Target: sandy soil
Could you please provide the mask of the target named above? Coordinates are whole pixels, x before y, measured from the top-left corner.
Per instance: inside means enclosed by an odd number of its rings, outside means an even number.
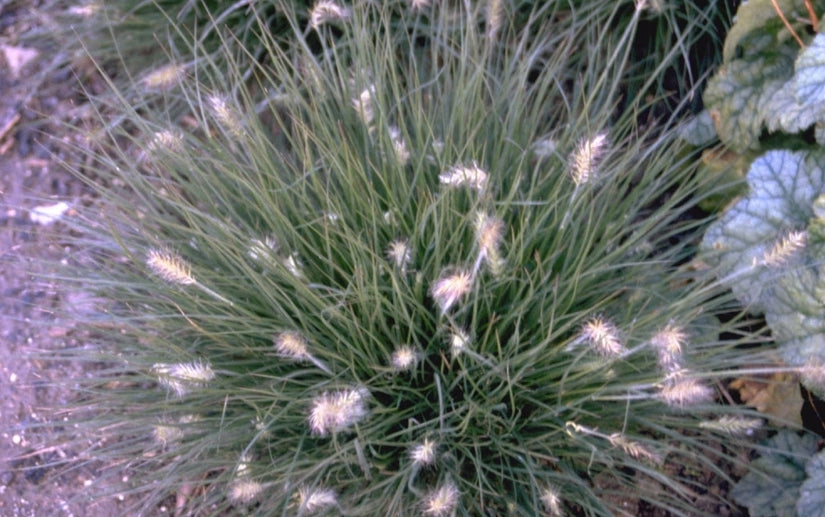
[[[76,252],[64,244],[66,228],[59,220],[50,222],[38,217],[37,207],[53,207],[60,202],[71,204],[88,195],[82,183],[58,165],[58,158],[72,160],[53,143],[67,133],[59,128],[76,106],[77,92],[71,73],[40,74],[48,59],[31,49],[19,46],[15,40],[25,23],[27,10],[37,8],[38,2],[0,3],[0,515],[6,517],[29,516],[120,516],[117,499],[93,502],[78,496],[84,487],[95,482],[96,473],[93,464],[80,464],[85,443],[65,427],[61,410],[72,402],[72,383],[88,374],[97,365],[53,360],[64,348],[83,346],[82,334],[67,320],[56,317],[67,308],[82,305],[81,294],[62,291],[49,277],[57,263]],[[73,439],[72,446],[59,445]],[[69,209],[62,217],[72,216]]]

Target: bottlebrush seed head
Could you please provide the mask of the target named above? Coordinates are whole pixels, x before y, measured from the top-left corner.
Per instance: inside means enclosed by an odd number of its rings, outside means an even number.
[[[244,133],[243,124],[239,113],[228,104],[227,100],[224,96],[216,95],[210,95],[207,100],[213,115],[223,129],[235,137],[241,137]]]
[[[688,376],[690,372],[685,369],[669,374],[660,388],[659,396],[668,406],[681,408],[711,401],[714,395],[712,389],[702,383],[698,380]]]
[[[367,128],[371,127],[374,120],[374,110],[373,101],[376,92],[374,84],[370,86],[362,91],[359,96],[351,100],[353,108],[355,109],[360,119]]]
[[[291,254],[283,260],[283,265],[294,277],[299,279],[303,278],[303,264],[295,253]]]
[[[402,239],[391,242],[387,249],[386,253],[387,257],[394,267],[399,270],[402,274],[406,273],[408,267],[412,258],[412,253],[408,241]]]
[[[437,446],[435,442],[428,438],[421,443],[413,447],[410,451],[410,457],[414,465],[419,466],[427,466],[432,465],[435,461],[436,450]]]
[[[408,163],[411,156],[403,137],[399,128],[392,126],[388,128],[388,129],[393,149],[393,155],[397,164],[403,166]]]
[[[297,359],[306,359],[309,355],[307,341],[303,336],[296,332],[290,331],[284,332],[277,335],[274,340],[274,345],[276,350],[280,356]]]
[[[737,417],[725,415],[714,420],[707,420],[699,423],[699,427],[722,432],[733,435],[751,435],[755,429],[761,428],[763,424],[762,420],[755,418]]]
[[[144,76],[141,82],[148,90],[168,90],[179,84],[184,77],[185,67],[179,64],[171,63],[155,70]]]
[[[337,496],[333,490],[329,489],[314,489],[307,487],[301,487],[298,492],[299,514],[303,512],[314,513],[337,505]]]
[[[419,354],[412,346],[406,345],[399,345],[392,354],[390,361],[394,369],[398,371],[407,371],[413,369],[416,365],[419,358]]]
[[[147,266],[157,275],[168,282],[183,285],[189,285],[197,283],[193,275],[192,276],[189,264],[178,255],[169,251],[157,250],[151,250],[147,257]]]
[[[154,133],[147,147],[147,151],[151,153],[161,152],[176,153],[181,153],[184,151],[183,138],[184,140],[183,134],[178,131],[168,130],[162,130]]]
[[[438,176],[441,184],[454,187],[467,187],[477,191],[479,194],[485,190],[488,180],[488,174],[474,163],[470,167],[460,166],[455,166]]]
[[[673,372],[681,369],[680,364],[683,347],[687,340],[687,335],[681,327],[673,324],[668,324],[651,338],[650,344],[657,354],[659,367],[666,372]]]
[[[563,513],[561,500],[556,489],[553,487],[547,487],[541,491],[540,499],[545,509],[548,513],[550,517],[562,517]]]
[[[609,436],[608,439],[613,446],[621,449],[627,454],[636,459],[645,459],[655,464],[661,463],[662,459],[660,455],[652,451],[643,445],[637,442],[628,439],[620,433],[614,433]]]
[[[411,10],[416,11],[421,10],[431,5],[432,0],[408,0],[409,4]]]
[[[606,357],[616,357],[624,353],[625,348],[621,340],[618,328],[610,321],[600,317],[593,317],[582,326],[579,339],[590,345],[592,349],[600,355]]]
[[[452,273],[443,274],[436,282],[430,291],[433,298],[439,306],[442,314],[444,314],[471,291],[473,283],[473,278],[469,271],[459,270]]]
[[[450,514],[457,504],[459,499],[460,494],[453,483],[448,482],[427,494],[424,499],[422,505],[424,514],[439,517],[443,517]]]
[[[67,12],[72,15],[87,18],[94,16],[100,12],[103,8],[103,4],[100,2],[88,2],[83,5],[76,6],[72,6],[68,8]]]
[[[477,212],[474,223],[476,236],[476,240],[480,253],[487,257],[489,257],[496,254],[502,239],[505,227],[504,222],[500,219],[482,212]]]
[[[367,400],[370,393],[365,389],[347,389],[334,392],[325,392],[314,399],[309,418],[309,425],[313,434],[320,436],[326,436],[331,433],[336,433],[346,430],[364,417],[367,413]]]
[[[600,133],[589,139],[582,139],[578,144],[576,148],[571,155],[570,160],[570,173],[574,183],[578,186],[592,181],[596,176],[598,167],[607,149],[608,145],[607,133]]]
[[[153,371],[157,376],[159,383],[171,390],[179,397],[183,396],[189,392],[192,388],[198,388],[206,385],[215,378],[215,374],[211,367],[208,363],[201,361],[195,361],[187,363],[176,363],[172,364],[160,363],[153,364]]]
[[[350,15],[349,10],[332,1],[326,0],[321,0],[315,3],[310,13],[310,27],[317,31],[324,23],[341,21],[347,19]]]
[[[762,260],[762,264],[769,267],[777,267],[782,265],[788,261],[791,257],[806,246],[807,240],[807,231],[791,231],[784,237],[774,244],[772,248],[765,253]]]
[[[230,500],[238,503],[247,504],[253,501],[263,491],[263,485],[256,481],[245,478],[241,478],[233,481],[230,485],[229,493],[228,495]]]
[[[487,35],[489,39],[493,40],[498,34],[504,22],[505,14],[503,0],[488,0],[487,9],[487,18],[486,22],[487,28]]]
[[[470,336],[463,329],[456,329],[451,332],[449,339],[450,351],[453,358],[458,357],[463,352],[464,352],[471,342]]]
[[[179,441],[183,436],[183,431],[178,426],[163,424],[158,424],[153,427],[153,437],[156,442],[165,447]]]

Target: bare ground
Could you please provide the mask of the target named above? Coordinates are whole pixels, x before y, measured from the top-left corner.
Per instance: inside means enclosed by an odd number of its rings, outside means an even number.
[[[83,488],[95,483],[97,474],[93,464],[80,462],[88,443],[66,426],[61,410],[70,404],[74,395],[73,384],[96,368],[95,364],[50,360],[62,350],[84,346],[82,335],[71,322],[56,316],[84,304],[81,293],[65,292],[50,278],[55,266],[75,251],[65,244],[65,227],[59,222],[38,221],[36,207],[53,206],[61,201],[71,205],[89,194],[81,182],[59,166],[59,158],[69,159],[51,143],[64,137],[60,128],[76,105],[77,95],[72,75],[64,72],[42,75],[49,57],[17,44],[16,37],[25,28],[31,8],[35,10],[40,2],[0,3],[0,512],[3,517],[78,516],[94,517],[120,515],[118,498],[95,501],[80,497]],[[70,208],[62,217],[71,217]]]

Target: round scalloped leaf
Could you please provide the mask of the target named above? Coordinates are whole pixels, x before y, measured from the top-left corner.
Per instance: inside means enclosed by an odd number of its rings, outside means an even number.
[[[751,517],[795,517],[794,509],[800,493],[800,487],[805,479],[805,462],[817,448],[817,438],[809,434],[799,436],[795,431],[783,430],[766,441],[765,447],[768,452],[753,462],[753,470],[740,480],[733,488],[730,494],[733,500],[749,509]]]
[[[765,126],[770,131],[776,131],[780,130],[791,133],[798,132],[825,121],[825,35],[817,35],[808,47],[802,50],[796,60],[794,75],[788,83],[773,94],[765,107]]]
[[[810,459],[806,466],[806,471],[808,478],[800,488],[800,496],[796,506],[797,515],[807,517],[825,517],[825,451],[821,451]]]
[[[769,294],[772,298],[764,300],[766,319],[773,332],[774,338],[779,342],[789,342],[796,339],[814,336],[821,341],[825,340],[825,307],[823,303],[825,291],[825,267],[821,257],[825,257],[825,248],[821,242],[813,243],[809,241],[801,259],[788,263],[780,277],[771,288]],[[825,363],[825,346],[822,346],[822,362]],[[805,364],[797,359],[789,364]]]
[[[742,39],[751,33],[761,28],[768,23],[777,19],[776,9],[778,8],[791,20],[798,19],[804,11],[804,5],[803,0],[752,0],[741,3],[737,10],[735,20],[726,37],[723,49],[723,58],[726,63],[732,60]],[[746,45],[746,51],[750,49]]]
[[[793,74],[793,61],[799,51],[794,41],[778,43],[775,36],[767,32],[760,32],[747,37],[747,44],[760,51],[745,58],[734,60],[722,66],[709,81],[703,95],[703,100],[712,118],[719,138],[737,152],[758,148],[761,134],[766,121],[776,117],[780,105],[774,106],[771,101],[776,97],[776,103],[784,99],[777,93],[786,87]]]
[[[821,121],[823,116],[819,109],[812,109],[808,103],[800,103],[792,87],[791,81],[774,92],[765,107],[766,114],[765,119],[765,126],[769,132],[783,131],[789,133],[797,133]]]
[[[795,64],[795,74],[794,78],[795,94],[800,103],[818,111],[820,116],[825,115],[825,81],[825,35],[819,34],[813,40],[800,54]]]
[[[785,341],[781,343],[780,350],[780,355],[782,360],[791,365],[802,367],[810,362],[817,363],[821,363],[825,362],[825,337],[820,333]],[[816,386],[811,386],[806,384],[806,388],[818,394],[822,394],[822,390]]]
[[[679,137],[691,145],[702,147],[708,145],[717,139],[716,130],[710,114],[707,110],[702,110],[701,112],[680,126],[678,130]]]
[[[788,257],[779,264],[772,264],[770,254],[790,231],[805,230],[811,217],[813,201],[825,190],[825,152],[797,152],[778,150],[769,152],[754,161],[747,175],[749,193],[734,204],[706,233],[702,245],[706,261],[717,267],[720,280],[730,287],[739,300],[755,313],[771,312],[777,296],[776,290],[787,270],[801,267],[800,257]],[[783,294],[777,313],[785,313],[785,303],[797,304],[797,293]],[[792,288],[809,279],[795,276],[788,279]]]
[[[784,361],[791,366],[803,366],[812,363],[825,365],[825,223],[821,216],[825,215],[825,149],[813,151],[772,150],[754,161],[747,175],[749,193],[734,204],[707,232],[701,246],[705,261],[717,267],[720,281],[730,287],[739,300],[753,313],[763,313]]]

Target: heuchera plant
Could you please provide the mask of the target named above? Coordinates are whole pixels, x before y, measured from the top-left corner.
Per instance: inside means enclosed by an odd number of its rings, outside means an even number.
[[[783,358],[789,365],[825,364],[825,312],[822,301],[825,290],[825,167],[825,150],[809,151],[774,150],[756,159],[747,175],[748,193],[727,210],[721,218],[708,229],[703,242],[706,260],[717,267],[720,279],[727,284],[750,311],[765,315]]]
[[[802,0],[783,1],[780,9],[787,26],[770,0],[754,0],[742,4],[737,13],[737,20],[726,39],[722,65],[708,83],[703,95],[704,103],[719,137],[727,147],[738,153],[773,146],[791,147],[794,138],[782,138],[776,134],[794,135],[805,129],[816,128],[818,135],[825,120],[825,95],[823,69],[825,62],[825,40],[822,35],[814,38],[807,36],[807,25],[801,21],[809,18]],[[774,139],[764,140],[773,133]]]
[[[822,309],[823,285],[819,270],[823,262],[822,233],[823,199],[823,150],[821,144],[825,122],[825,35],[816,35],[800,50],[799,43],[789,35],[792,28],[783,24],[773,7],[761,2],[751,2],[740,7],[739,20],[729,34],[725,52],[726,63],[709,83],[704,95],[709,115],[722,142],[735,151],[742,152],[769,144],[759,138],[764,130],[781,135],[769,145],[785,144],[799,150],[777,149],[768,151],[753,162],[747,175],[748,192],[728,209],[708,231],[703,244],[706,260],[719,267],[719,277],[752,312],[765,314],[784,359],[792,366],[818,365],[825,362],[825,347],[820,345],[825,329],[825,313]],[[784,2],[786,17],[803,7],[803,2]],[[810,129],[817,142],[806,144],[798,133]],[[823,390],[821,382],[807,382],[812,389]],[[775,16],[765,16],[769,7]]]
[[[736,21],[725,42],[724,64],[709,82],[704,97],[707,109],[687,131],[693,143],[707,142],[714,131],[728,150],[745,157],[762,152],[752,163],[746,175],[747,192],[728,207],[707,232],[702,243],[703,258],[716,269],[721,282],[727,285],[751,313],[763,314],[782,359],[792,369],[798,371],[804,385],[822,397],[825,393],[825,186],[825,70],[825,34],[809,35],[808,27],[819,28],[811,2],[754,0],[740,5]],[[748,506],[752,515],[825,515],[825,492],[822,487],[825,453],[820,453],[804,463],[817,448],[799,443],[800,438],[787,431],[767,445],[785,452],[764,456],[755,464],[767,473],[751,473],[738,483],[732,495],[742,504]]]

